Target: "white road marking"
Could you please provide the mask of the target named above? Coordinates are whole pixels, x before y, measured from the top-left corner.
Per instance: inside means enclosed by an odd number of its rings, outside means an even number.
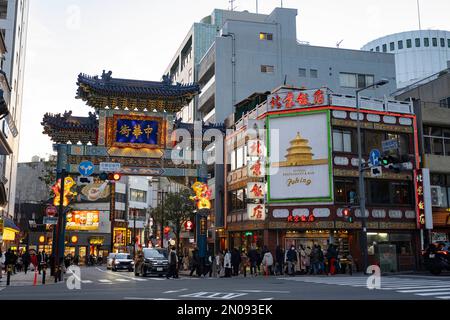
[[[122,299],[129,300],[179,300],[177,299],[161,298],[153,298],[137,297],[125,297]]]
[[[175,293],[185,291],[189,289],[183,288],[185,289],[173,290],[163,292],[164,294]]]
[[[92,283],[94,282],[90,280],[81,280],[81,282],[85,284]]]
[[[290,291],[279,291],[263,290],[234,290],[239,292],[256,293],[290,293]]]
[[[112,283],[112,281],[107,279],[99,279],[98,281],[102,283]]]
[[[274,298],[272,297],[268,298],[263,298],[258,300],[274,300]]]
[[[450,300],[450,296],[440,296],[438,297],[435,298],[441,299]]]
[[[127,279],[118,278],[116,279],[115,280],[115,281],[122,282],[128,282],[131,280]]]
[[[127,279],[131,279],[137,281],[147,281],[147,279],[143,278],[138,278],[124,275],[112,272],[113,271],[106,271],[101,269],[97,267],[96,268],[97,270],[101,272],[106,273],[113,276],[127,278]]]
[[[204,298],[209,299],[207,298],[216,299],[222,299],[229,300],[242,296],[247,295],[247,293],[237,293],[217,292],[195,292],[197,293],[192,293],[179,296],[184,298],[188,297],[193,298]]]
[[[441,291],[445,291],[450,290],[450,287],[445,288],[430,289],[426,289],[408,290],[403,290],[397,292],[406,293],[417,293],[424,292]]]
[[[430,296],[439,295],[446,294],[450,294],[450,291],[446,292],[433,292],[423,293],[419,293],[416,295],[423,296]]]

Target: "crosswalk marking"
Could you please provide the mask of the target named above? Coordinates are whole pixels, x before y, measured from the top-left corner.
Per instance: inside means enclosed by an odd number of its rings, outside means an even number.
[[[90,280],[81,280],[81,282],[85,284],[92,283],[94,282]]]
[[[388,290],[406,294],[412,294],[418,296],[449,300],[450,298],[450,281],[435,279],[419,279],[399,277],[381,277],[381,290]],[[357,287],[363,288],[368,286],[366,284],[368,277],[363,276],[343,277],[338,276],[334,277],[313,276],[311,277],[282,277],[276,278],[280,280],[295,281],[328,285],[333,285]]]
[[[195,292],[197,293],[193,293],[182,295],[179,297],[188,298],[197,298],[216,299],[220,299],[229,300],[246,295],[248,294],[246,293],[237,293],[217,292]]]
[[[107,279],[99,279],[98,281],[102,283],[112,283],[112,281]]]
[[[131,280],[119,278],[117,279],[115,279],[115,281],[122,282],[128,282]]]

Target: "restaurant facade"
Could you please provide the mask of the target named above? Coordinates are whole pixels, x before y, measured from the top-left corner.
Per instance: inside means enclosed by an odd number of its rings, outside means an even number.
[[[325,88],[309,90],[284,86],[263,94],[256,93],[236,106],[234,121],[229,121],[228,127],[233,132],[227,135],[225,146],[226,161],[225,166],[225,214],[228,246],[244,249],[268,247],[274,254],[277,245],[285,249],[293,245],[297,248],[302,245],[306,248],[318,244],[325,250],[330,242],[337,245],[343,259],[350,254],[359,270],[362,264],[360,245],[363,218],[359,208],[357,136],[356,131],[358,116],[355,97],[336,94]],[[393,272],[416,269],[419,263],[418,254],[421,249],[421,230],[424,226],[419,203],[417,179],[420,175],[417,140],[417,126],[412,103],[377,99],[360,98],[360,116],[362,132],[363,161],[369,166],[369,153],[377,148],[382,154],[382,147],[388,140],[396,146],[389,154],[401,159],[401,170],[392,170],[382,167],[382,175],[372,176],[371,170],[365,170],[366,212],[369,264],[379,264],[383,272]],[[353,221],[343,216],[343,209],[350,210]]]

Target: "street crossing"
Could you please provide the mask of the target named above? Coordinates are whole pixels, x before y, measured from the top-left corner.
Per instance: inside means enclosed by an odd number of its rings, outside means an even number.
[[[412,294],[417,296],[440,299],[446,300],[450,300],[450,280],[435,280],[415,278],[385,277],[381,277],[380,282],[380,288],[374,290],[383,290],[394,291],[398,293],[408,294]],[[329,285],[333,285],[357,287],[367,287],[368,276],[360,276],[346,277],[334,276],[330,277],[320,276],[302,276],[298,277],[280,277],[276,279],[283,280]]]

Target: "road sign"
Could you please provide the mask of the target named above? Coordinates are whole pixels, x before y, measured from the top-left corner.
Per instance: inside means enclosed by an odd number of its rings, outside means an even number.
[[[120,163],[106,162],[101,162],[100,165],[100,171],[107,172],[116,172],[120,171],[121,167]]]
[[[382,141],[382,148],[383,152],[389,151],[392,150],[397,150],[399,148],[398,141],[394,139],[392,139],[388,140]]]
[[[55,206],[51,205],[47,206],[47,207],[45,211],[47,216],[53,217],[56,216],[57,212],[57,208]]]
[[[57,217],[53,217],[45,216],[47,217],[43,217],[43,223],[45,224],[52,225],[56,225],[58,220],[58,218]]]
[[[377,177],[382,176],[382,167],[380,166],[375,166],[371,168],[371,177]]]
[[[93,174],[95,168],[94,164],[90,161],[85,161],[81,162],[78,168],[79,173],[83,176],[89,176]]]
[[[381,154],[379,150],[377,149],[372,149],[369,156],[369,163],[373,166],[378,166],[379,164]]]
[[[83,177],[79,176],[77,180],[77,185],[83,185],[92,184],[94,182],[94,178],[92,177]]]

